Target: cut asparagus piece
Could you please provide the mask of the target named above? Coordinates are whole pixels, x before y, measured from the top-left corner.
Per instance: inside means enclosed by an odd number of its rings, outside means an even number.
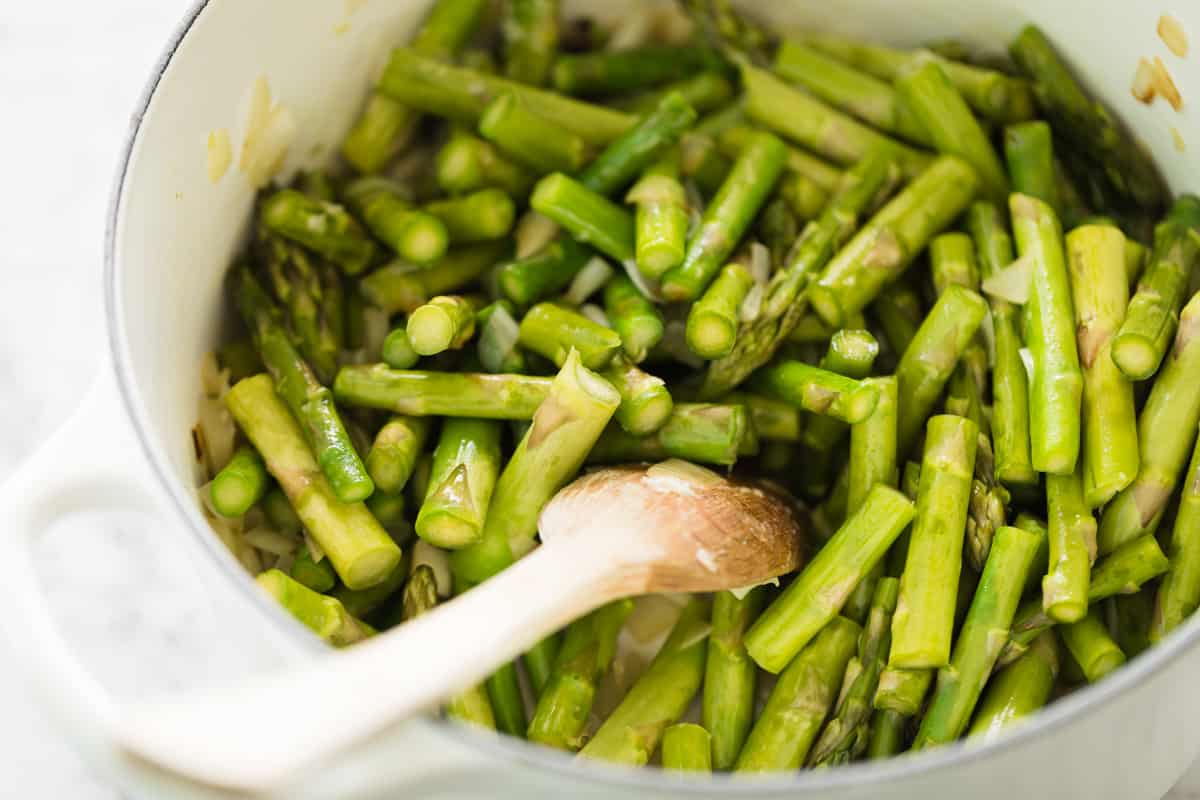
[[[1200,292],[1185,305],[1173,347],[1156,379],[1138,420],[1140,465],[1137,478],[1106,506],[1101,517],[1098,540],[1100,553],[1108,553],[1125,543],[1156,531],[1171,496],[1185,467],[1194,434],[1200,421],[1200,392],[1196,391],[1194,375],[1200,374]]]
[[[409,314],[406,330],[410,345],[419,356],[430,356],[452,349],[461,349],[475,333],[476,311],[475,304],[468,298],[456,295],[444,295],[433,298]]]
[[[543,85],[548,82],[558,49],[560,6],[559,0],[513,0],[506,4],[506,13],[501,24],[501,31],[503,36],[504,70],[506,76],[515,81],[536,86]]]
[[[1026,341],[1032,356],[1033,372],[1029,393],[1032,465],[1040,472],[1067,476],[1074,471],[1080,450],[1080,420],[1083,380],[1076,343],[1073,305],[1060,225],[1052,209],[1044,202],[1026,195],[1013,194],[1009,203],[1018,253],[1032,262],[1032,276],[1029,300],[1025,307]]]
[[[376,177],[364,177],[353,182],[346,188],[345,197],[350,206],[375,236],[403,259],[416,264],[430,264],[445,255],[449,240],[447,229],[440,219],[413,206],[406,197],[402,188],[388,180]]]
[[[1112,359],[1128,378],[1142,381],[1157,372],[1170,346],[1178,324],[1178,316],[1186,297],[1189,276],[1200,261],[1200,198],[1185,194],[1176,201],[1168,217],[1156,227],[1154,247],[1146,270],[1129,305],[1112,346]]]
[[[878,402],[878,390],[872,385],[794,360],[781,360],[761,369],[751,381],[757,389],[807,411],[830,416],[849,424],[856,424],[866,419],[874,410]]]
[[[397,369],[410,369],[415,366],[420,359],[420,355],[414,350],[405,327],[401,326],[394,329],[386,336],[382,344],[381,355],[382,360],[390,367]]]
[[[1200,437],[1184,477],[1184,484],[1170,544],[1171,566],[1157,593],[1154,615],[1149,635],[1152,642],[1157,642],[1187,619],[1200,603]]]
[[[1072,475],[1047,475],[1046,484],[1048,516],[1049,568],[1043,583],[1043,607],[1049,616],[1060,622],[1075,622],[1087,613],[1091,566],[1096,554],[1096,522],[1085,499],[1082,473],[1078,470]]]
[[[737,772],[760,772],[798,769],[802,766],[826,716],[834,704],[847,665],[854,654],[861,630],[857,624],[843,617],[833,617],[794,659],[789,659],[751,731],[734,767]]]
[[[700,296],[737,245],[771,192],[783,169],[786,149],[780,140],[768,133],[757,133],[746,143],[715,196],[706,208],[698,226],[690,238],[683,262],[663,275],[661,291],[666,299],[675,301],[692,300]]]
[[[998,530],[989,556],[962,629],[956,642],[950,664],[939,671],[933,697],[913,743],[913,750],[954,741],[964,733],[1009,632],[1030,565],[1038,546],[1038,535],[1006,525]]]
[[[341,205],[321,202],[292,189],[281,189],[263,200],[259,211],[262,222],[272,232],[298,243],[335,263],[347,274],[354,275],[363,272],[377,256],[376,247],[356,220]]]
[[[949,225],[968,206],[980,183],[971,166],[954,156],[944,155],[939,157],[875,215],[828,263],[811,288],[811,301],[814,309],[830,326],[841,327],[851,315],[864,309],[884,288],[904,271],[932,237]]]
[[[617,274],[605,285],[603,297],[606,315],[621,338],[623,348],[629,359],[635,363],[644,361],[650,350],[660,342],[664,333],[665,325],[661,314],[652,302],[642,295],[627,275]]]
[[[1138,470],[1138,438],[1132,385],[1111,359],[1113,338],[1124,316],[1128,298],[1127,284],[1123,273],[1124,237],[1118,228],[1102,225],[1086,225],[1071,231],[1066,240],[1076,322],[1078,349],[1083,375],[1083,441],[1082,460],[1085,497],[1090,508],[1102,506],[1134,480]]]
[[[749,412],[752,424],[760,439],[784,442],[796,442],[800,440],[803,424],[800,410],[788,403],[761,395],[744,392],[736,392],[725,396],[723,402],[744,405]]]
[[[279,483],[305,527],[327,555],[344,583],[353,589],[366,588],[384,580],[399,563],[401,550],[361,503],[345,503],[338,500],[305,441],[299,425],[276,394],[273,382],[264,374],[240,381],[226,396],[225,401],[238,425],[262,455],[268,469]]]
[[[509,233],[515,220],[515,205],[509,194],[499,188],[484,188],[471,193],[426,204],[423,210],[441,221],[448,233],[450,242],[455,244],[470,243],[501,238]]]
[[[598,439],[587,458],[589,463],[616,463],[632,461],[658,461],[669,457],[727,466],[736,462],[749,437],[753,436],[753,427],[745,406],[733,404],[677,403],[663,425],[651,435],[637,436],[627,433],[620,426],[610,425]]]
[[[614,105],[630,113],[644,114],[651,111],[668,95],[676,93],[698,113],[706,113],[719,110],[728,105],[734,95],[734,87],[730,80],[718,71],[701,71],[692,76],[666,84],[662,87],[644,91],[616,101]]]
[[[963,541],[971,493],[978,434],[978,427],[966,418],[949,415],[931,417],[928,424],[915,516],[904,570],[901,577],[900,594],[892,624],[892,641],[889,666],[908,669],[944,667],[949,663],[959,577],[962,565]]]
[[[1059,183],[1055,163],[1051,128],[1045,121],[1035,120],[1007,126],[1004,131],[1004,147],[1009,176],[1013,191],[1035,197],[1044,202],[1061,216],[1063,206],[1059,194]]]
[[[678,150],[673,150],[667,156],[645,170],[638,182],[631,189],[624,200],[636,206],[635,219],[635,261],[640,272],[651,280],[658,280],[668,271],[682,263],[684,258],[689,221],[687,195],[680,181]]]
[[[550,393],[551,378],[512,374],[456,373],[389,369],[383,365],[343,366],[334,384],[334,393],[339,401],[351,405],[379,409],[412,416],[441,416],[523,420],[532,419],[536,410]]]
[[[1125,663],[1126,656],[1111,637],[1097,612],[1093,610],[1078,621],[1059,628],[1063,643],[1083,672],[1089,683],[1094,683]]]
[[[869,376],[879,352],[879,342],[866,330],[849,328],[838,331],[832,336],[827,350],[820,363],[820,368],[857,380],[862,380]],[[830,416],[815,414],[806,419],[803,438],[806,447],[814,454],[831,452],[847,431],[847,427],[838,420]],[[894,476],[890,483],[894,485]],[[894,436],[894,428],[890,435]]]
[[[622,399],[613,418],[624,431],[633,436],[648,436],[663,427],[669,419],[674,409],[674,401],[663,380],[644,371],[619,354],[610,366],[601,372],[601,376],[614,386]]]
[[[370,628],[349,614],[339,601],[334,598],[319,594],[300,583],[278,569],[272,569],[260,574],[257,578],[258,585],[298,620],[325,641],[336,647],[348,646],[371,636]]]
[[[934,407],[962,354],[971,344],[988,310],[986,302],[976,293],[959,286],[950,286],[943,292],[900,359],[895,371],[899,394],[898,441],[898,455],[903,458],[912,450],[929,415]]]
[[[505,262],[497,267],[495,273],[497,283],[505,296],[519,307],[526,307],[552,296],[565,288],[594,255],[592,250],[569,237],[561,237],[531,256]]]
[[[1009,187],[1006,173],[995,150],[965,101],[938,63],[930,61],[901,74],[895,81],[896,91],[907,109],[911,111],[940,152],[960,157],[974,169],[980,181],[980,192],[995,202],[1002,202],[1008,195]]]
[[[609,197],[624,188],[640,173],[664,153],[696,120],[696,112],[679,94],[667,93],[656,106],[640,116],[636,124],[605,148],[579,175],[580,182],[590,190]]]
[[[609,108],[581,101],[473,70],[453,66],[423,56],[409,48],[398,48],[393,51],[377,90],[415,109],[446,117],[463,124],[474,126],[490,102],[502,94],[513,93],[533,113],[583,138],[591,145],[603,145],[617,138],[635,123],[635,117]]]
[[[633,259],[635,255],[635,232],[633,216],[621,206],[562,173],[554,173],[542,179],[535,188],[530,200],[531,207],[559,225],[578,241],[589,245],[619,262]]]
[[[527,736],[531,741],[565,750],[577,750],[582,745],[584,729],[591,711],[598,684],[609,668],[616,651],[618,634],[633,608],[633,602],[627,599],[609,604],[572,623],[567,630],[550,678],[538,699],[536,710],[530,722]]]
[[[849,113],[874,127],[920,145],[932,147],[934,142],[929,133],[909,107],[903,103],[891,84],[847,65],[797,40],[785,40],[777,50],[774,61],[774,71],[786,79],[799,84],[824,101]]]
[[[500,469],[501,453],[500,445],[501,427],[497,422],[480,419],[452,419],[445,420],[433,457],[427,492],[416,518],[415,529],[419,537],[439,547],[457,549],[473,543],[481,537],[484,523]]]
[[[711,736],[705,728],[694,723],[679,723],[670,726],[664,732],[662,740],[662,767],[667,770],[704,773],[712,772],[712,753]]]
[[[682,716],[700,687],[704,672],[709,608],[706,600],[695,598],[688,603],[667,639],[651,664],[580,752],[581,757],[638,766],[646,764],[656,751],[666,728]]]
[[[520,322],[518,342],[523,348],[542,355],[561,367],[572,350],[578,352],[581,364],[588,369],[596,370],[606,367],[620,350],[622,345],[620,336],[613,330],[597,323],[577,312],[552,303],[547,302],[538,304],[529,310]]]
[[[431,423],[428,418],[418,417],[394,416],[380,428],[366,457],[366,468],[380,491],[395,494],[402,490],[411,476],[419,455],[423,449],[431,429]]]
[[[753,277],[745,267],[733,261],[722,268],[715,279],[692,306],[688,314],[686,332],[688,347],[701,358],[714,359],[727,355],[734,347],[740,319],[740,308],[755,283]]]
[[[476,136],[469,131],[455,126],[450,137],[437,153],[435,167],[436,182],[443,191],[452,194],[460,194],[484,189],[488,187],[497,188],[514,197],[524,197],[536,178],[530,171],[506,158],[490,143]]]
[[[782,594],[764,612],[747,633],[745,640],[747,651],[759,666],[776,674],[809,643],[820,629],[836,616],[856,585],[882,557],[914,515],[914,504],[898,492],[885,486],[875,486],[864,501]]]
[[[279,312],[261,286],[247,269],[239,274],[238,301],[242,317],[252,332],[261,357],[274,379],[275,387],[300,425],[322,471],[340,500],[349,503],[363,500],[372,493],[374,486],[346,431],[329,390],[319,382],[307,364],[296,351],[279,321]]]
[[[581,365],[578,353],[571,353],[550,386],[549,393],[532,418],[532,424],[521,440],[497,481],[480,541],[451,555],[451,563],[456,575],[467,581],[478,582],[494,575],[534,547],[538,515],[545,504],[577,472],[619,404],[619,394],[605,381]]]
[[[787,146],[785,162],[786,173],[779,186],[784,187],[784,180],[789,177],[805,179],[826,192],[832,192],[838,189],[844,173],[837,167],[799,148]],[[717,133],[717,145],[721,154],[735,160],[748,141],[755,135],[755,128],[745,124],[735,124]],[[867,158],[869,152],[862,157]],[[883,147],[891,151],[890,147]]]
[[[740,598],[729,591],[714,594],[712,612],[712,630],[709,636],[702,703],[703,726],[711,733],[713,766],[724,771],[733,767],[747,737],[754,717],[757,677],[757,668],[744,647],[744,634],[761,610],[766,599],[766,587],[755,587]]]
[[[390,314],[398,311],[411,312],[434,297],[459,290],[481,278],[486,271],[505,258],[510,246],[506,239],[462,247],[449,251],[445,256],[426,269],[402,262],[390,264],[372,272],[361,281],[360,287],[364,297],[369,303]]]
[[[558,91],[573,95],[598,95],[628,92],[686,77],[702,70],[720,65],[718,54],[698,46],[647,45],[615,52],[610,50],[560,56],[555,62],[553,70],[553,84]]]
[[[291,577],[316,592],[324,594],[333,589],[337,583],[337,576],[328,559],[323,558],[318,562],[314,561],[307,547],[298,553],[290,571]]]
[[[1057,640],[1052,632],[1039,635],[1027,653],[993,678],[988,685],[968,734],[983,741],[991,740],[1011,726],[1040,709],[1049,701],[1059,674],[1059,660]]]
[[[216,513],[227,518],[241,517],[263,498],[269,485],[268,473],[262,459],[254,448],[248,445],[241,445],[234,453],[231,459],[213,478],[208,487],[210,504]]]

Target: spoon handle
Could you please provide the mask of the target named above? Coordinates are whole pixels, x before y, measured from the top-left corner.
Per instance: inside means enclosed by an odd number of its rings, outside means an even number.
[[[131,709],[117,729],[117,740],[127,752],[167,769],[217,787],[252,792],[274,788],[333,753],[400,720],[433,707],[438,701],[472,686],[552,632],[611,599],[617,589],[612,562],[583,539],[566,536],[540,548],[494,578],[398,628],[350,648],[318,658],[298,668],[233,687],[187,695]]]

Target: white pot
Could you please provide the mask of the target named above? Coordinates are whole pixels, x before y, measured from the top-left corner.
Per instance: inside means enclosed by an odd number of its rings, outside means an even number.
[[[199,395],[197,364],[216,341],[223,317],[222,279],[244,236],[254,192],[235,169],[215,186],[206,175],[204,142],[212,129],[237,128],[253,78],[267,75],[273,94],[294,112],[300,129],[289,162],[317,161],[339,142],[390,45],[405,40],[426,3],[412,2],[298,2],[291,0],[215,1],[196,5],[170,43],[137,110],[110,211],[104,284],[110,349],[99,378],[78,412],[0,492],[8,568],[0,590],[10,596],[0,621],[56,716],[92,757],[129,790],[152,797],[212,796],[203,788],[181,785],[124,760],[112,749],[107,733],[119,709],[72,658],[46,612],[30,560],[31,543],[54,519],[78,509],[146,508],[161,518],[162,534],[199,553],[195,561],[230,637],[216,646],[243,647],[262,668],[312,656],[320,650],[314,638],[264,598],[211,532],[195,505],[190,432]],[[1200,624],[1194,619],[1175,635],[1097,686],[1075,693],[994,744],[949,746],[911,757],[748,782],[719,779],[691,786],[651,770],[628,771],[575,763],[554,752],[453,727],[435,719],[413,720],[306,777],[286,797],[408,796],[492,796],[665,797],[721,794],[767,798],[941,798],[1086,797],[1092,800],[1159,798],[1200,750],[1200,692],[1193,677],[1200,668]],[[1005,43],[1024,21],[1036,21],[1101,95],[1144,138],[1176,191],[1200,188],[1200,167],[1172,144],[1171,125],[1200,147],[1200,126],[1185,112],[1139,105],[1128,92],[1139,56],[1163,54],[1186,97],[1200,82],[1198,62],[1169,57],[1154,33],[1159,8],[1121,0],[975,0],[850,0],[822,3],[759,3],[776,24],[800,23],[909,44],[949,35],[986,48]],[[1200,35],[1200,7],[1189,3],[1175,8],[1185,28]],[[632,0],[587,3],[603,17],[614,18],[635,5]]]

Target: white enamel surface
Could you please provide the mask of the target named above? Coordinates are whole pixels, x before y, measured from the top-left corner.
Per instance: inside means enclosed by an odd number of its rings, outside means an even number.
[[[234,170],[214,187],[205,174],[204,143],[210,129],[226,127],[236,134],[248,86],[257,75],[267,75],[274,95],[294,110],[301,132],[289,161],[315,160],[340,137],[389,43],[401,40],[423,4],[370,0],[348,17],[341,0],[297,4],[294,0],[211,0],[175,54],[144,119],[124,185],[115,242],[117,345],[139,422],[148,433],[156,463],[176,478],[170,489],[187,518],[166,515],[162,533],[183,539],[201,522],[191,503],[189,436],[198,394],[195,366],[201,353],[213,345],[221,323],[221,279],[243,229],[253,192]],[[752,792],[762,797],[883,798],[921,797],[1031,797],[1152,798],[1161,796],[1200,746],[1200,697],[1193,680],[1200,658],[1193,652],[1094,710],[1066,719],[1086,697],[1067,700],[1045,715],[1055,728],[936,771],[918,771],[915,760],[807,778],[799,784],[770,784]],[[1200,35],[1200,9],[1191,4],[1160,6],[1116,0],[1093,2],[990,2],[845,0],[837,3],[763,3],[779,22],[806,22],[908,44],[951,34],[979,44],[1006,40],[1026,18],[1039,22],[1102,96],[1147,141],[1175,189],[1200,188],[1192,152],[1177,153],[1168,127],[1177,126],[1189,148],[1200,147],[1200,132],[1188,105],[1178,114],[1161,102],[1149,109],[1133,101],[1128,91],[1138,56],[1161,54],[1187,101],[1200,87],[1196,56],[1183,61],[1170,56],[1153,32],[1158,13],[1170,10],[1194,38]],[[440,725],[420,724],[398,732],[291,792],[287,796],[385,796],[403,782],[412,796],[679,796],[685,792],[667,783],[638,783],[644,776],[627,776],[617,781],[560,761],[543,770],[541,756],[519,744],[471,740]],[[232,585],[229,558],[201,563],[217,593],[228,592],[231,613],[256,618],[265,655],[302,652],[302,644],[267,644],[283,617],[263,612]],[[122,774],[152,797],[171,796],[175,791],[135,770]],[[1130,685],[1148,660],[1141,658],[1099,690]],[[620,16],[632,3],[611,1],[595,5],[605,16]]]

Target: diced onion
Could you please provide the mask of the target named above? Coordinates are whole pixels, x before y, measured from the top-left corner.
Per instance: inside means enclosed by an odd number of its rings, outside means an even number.
[[[752,322],[760,316],[764,302],[765,296],[765,285],[760,283],[755,283],[747,294],[739,308],[739,319],[743,322]]]
[[[1022,348],[1018,351],[1023,363],[1029,382],[1033,381],[1035,370],[1035,363],[1031,351],[1027,348]]]
[[[428,565],[433,571],[438,595],[443,598],[450,596],[452,589],[452,576],[448,556],[446,552],[424,540],[418,540],[413,547],[410,571],[421,565]]]
[[[1023,305],[1028,301],[1033,271],[1033,262],[1030,257],[1024,256],[1014,261],[1009,265],[998,270],[982,282],[981,289],[986,294],[1019,305]]]
[[[304,532],[304,540],[306,548],[311,559],[315,563],[319,563],[326,557],[323,549],[309,533],[306,529]]]
[[[612,32],[606,44],[606,49],[612,51],[627,50],[635,48],[647,43],[654,32],[654,19],[647,9],[635,6],[631,13],[624,15],[619,23]]]
[[[245,532],[244,537],[249,544],[262,551],[276,555],[293,554],[299,546],[299,540],[295,537],[287,535],[267,527],[258,527]]]
[[[232,162],[232,147],[228,131],[222,128],[210,131],[207,141],[207,159],[206,164],[208,177],[211,183],[217,183],[226,173]]]
[[[255,188],[264,187],[280,169],[287,151],[297,132],[297,125],[289,109],[278,103],[272,103],[270,89],[265,76],[259,76],[253,85],[248,117],[239,160],[239,168]]]
[[[554,221],[535,211],[531,210],[523,214],[517,223],[514,235],[516,257],[520,259],[530,257],[543,249],[556,237],[559,231],[559,226]]]
[[[390,321],[388,313],[375,306],[368,305],[363,308],[363,350],[366,362],[373,363],[382,361],[382,348],[384,340],[390,331]]]
[[[1167,14],[1161,14],[1157,24],[1157,32],[1160,38],[1172,53],[1178,57],[1182,58],[1186,57],[1189,49],[1188,37],[1177,19]]]
[[[580,307],[580,313],[587,318],[599,325],[609,328],[611,328],[611,324],[609,319],[603,309],[599,305],[588,303]]]
[[[583,266],[573,279],[565,294],[565,299],[574,305],[581,305],[608,282],[614,273],[613,269],[605,259],[599,256],[594,256]]]
[[[751,243],[749,250],[750,254],[748,269],[756,284],[764,285],[769,281],[771,270],[771,255],[768,247],[756,241]]]
[[[1176,112],[1183,108],[1183,99],[1171,75],[1160,58],[1155,55],[1154,60],[1154,83],[1156,92],[1165,98]]]
[[[516,348],[520,326],[504,306],[500,305],[495,308],[482,328],[479,335],[478,354],[484,369],[493,373],[501,372],[505,362]]]
[[[1149,104],[1154,100],[1156,92],[1155,87],[1155,77],[1153,65],[1149,60],[1143,57],[1139,60],[1131,91],[1134,98],[1143,103]]]
[[[622,266],[633,284],[643,296],[655,303],[662,303],[663,299],[656,284],[646,277],[638,268],[635,260],[631,259],[622,262]]]

